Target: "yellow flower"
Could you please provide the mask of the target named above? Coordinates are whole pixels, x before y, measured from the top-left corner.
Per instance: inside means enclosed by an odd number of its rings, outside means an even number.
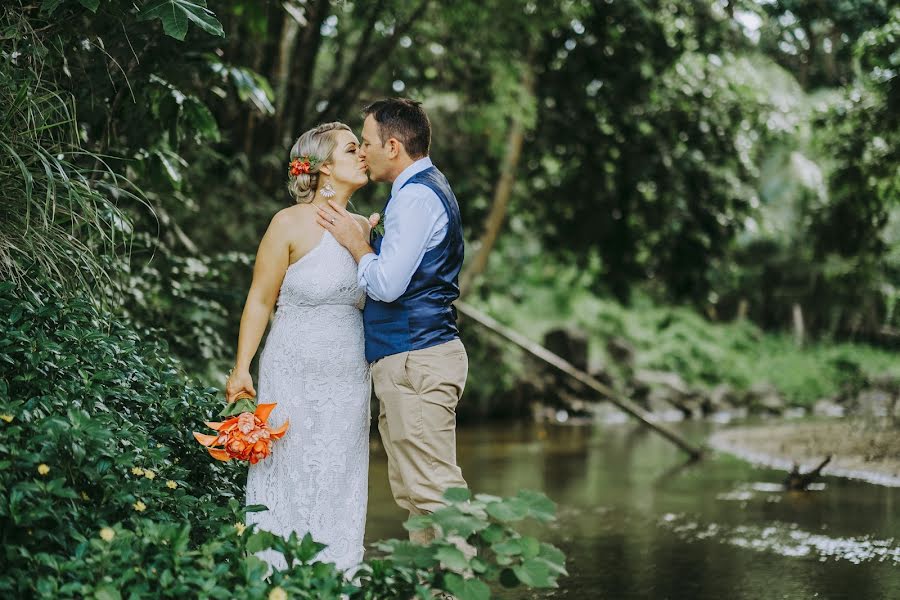
[[[111,542],[114,538],[116,534],[114,530],[108,527],[105,527],[100,530],[100,536],[103,540],[107,542]]]
[[[144,474],[144,472],[142,468],[138,467],[134,467],[131,469],[131,473],[135,475],[140,476]]]
[[[283,588],[276,586],[270,592],[268,596],[268,600],[287,600],[288,596],[286,592]]]
[[[143,512],[146,508],[146,505],[141,501],[140,500],[133,504],[134,511],[135,510],[139,512]]]
[[[240,522],[234,523],[234,527],[237,531],[239,535],[243,534],[246,528],[245,524]]]
[[[177,484],[178,483],[173,480],[169,480],[166,482],[166,486],[171,489],[175,489],[177,488]]]
[[[37,470],[40,475],[45,475],[49,473],[50,469],[48,465],[42,463],[38,466]]]
[[[14,417],[13,416],[13,415],[6,414],[2,414],[1,416],[0,414],[0,419],[1,419],[8,423],[12,421]]]
[[[149,470],[145,470],[143,474],[146,478],[150,480],[154,479],[156,475],[153,471],[148,469]]]

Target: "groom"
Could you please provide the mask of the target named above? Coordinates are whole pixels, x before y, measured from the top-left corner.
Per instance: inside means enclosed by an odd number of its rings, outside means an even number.
[[[428,157],[431,137],[430,121],[419,103],[406,99],[384,99],[367,106],[359,155],[366,161],[372,181],[392,182],[391,195],[383,211],[384,235],[373,233],[371,246],[357,221],[337,204],[320,211],[319,221],[353,256],[358,264],[358,282],[368,295],[364,313],[366,357],[371,364],[375,392],[380,401],[379,429],[388,459],[390,485],[397,505],[415,515],[431,513],[444,505],[443,494],[448,487],[468,487],[456,462],[456,408],[467,380],[468,357],[459,338],[453,301],[459,297],[458,277],[463,261],[463,239],[459,208],[450,184]],[[430,530],[410,533],[413,542],[428,543],[434,534]]]

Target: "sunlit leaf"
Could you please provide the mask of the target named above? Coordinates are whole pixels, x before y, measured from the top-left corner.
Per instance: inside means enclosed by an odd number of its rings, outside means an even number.
[[[209,34],[224,37],[224,31],[221,24],[210,10],[206,8],[206,1],[191,2],[187,0],[159,0],[140,10],[138,20],[147,20],[158,18],[162,23],[165,34],[176,39],[183,41],[187,33],[189,21],[194,23]]]

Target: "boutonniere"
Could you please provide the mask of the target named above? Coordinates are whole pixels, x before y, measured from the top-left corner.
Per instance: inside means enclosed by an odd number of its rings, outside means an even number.
[[[377,235],[383,237],[385,234],[385,218],[383,214],[378,222],[371,230],[371,234],[372,240]]]

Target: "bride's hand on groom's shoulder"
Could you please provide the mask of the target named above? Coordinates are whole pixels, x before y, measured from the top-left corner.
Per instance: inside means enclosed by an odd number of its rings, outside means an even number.
[[[249,371],[232,371],[228,378],[225,388],[225,394],[227,403],[233,403],[243,393],[248,394],[252,397],[256,397],[256,393],[251,376]]]

